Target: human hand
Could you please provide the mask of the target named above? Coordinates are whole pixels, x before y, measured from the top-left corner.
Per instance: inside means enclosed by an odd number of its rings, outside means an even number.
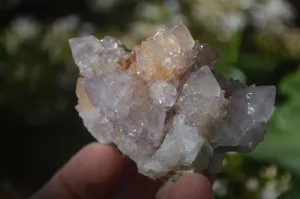
[[[135,165],[129,158],[123,155],[116,149],[110,146],[104,145],[97,143],[92,143],[85,147],[72,158],[61,170],[56,173],[50,181],[33,196],[29,199],[100,199],[104,198],[111,199],[154,199],[158,190],[161,188],[160,195],[160,199],[213,199],[212,186],[208,179],[202,175],[198,174],[189,174],[182,176],[179,180],[174,183],[167,183],[163,185],[161,182],[148,179],[148,178],[137,173]]]

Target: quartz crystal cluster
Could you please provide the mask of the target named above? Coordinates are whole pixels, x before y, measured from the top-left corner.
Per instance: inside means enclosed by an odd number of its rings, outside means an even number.
[[[113,144],[123,153],[130,157],[136,164],[139,172],[153,179],[163,178],[171,178],[185,172],[200,172],[207,169],[213,173],[218,173],[221,169],[223,159],[227,151],[249,152],[259,143],[263,140],[268,120],[272,117],[276,90],[274,86],[247,86],[238,82],[224,77],[214,72],[213,67],[215,61],[219,55],[211,46],[202,44],[194,40],[189,31],[182,23],[168,30],[161,29],[153,36],[147,39],[130,51],[114,38],[107,36],[100,40],[93,36],[74,38],[69,40],[75,62],[80,71],[76,90],[78,101],[76,108],[86,128],[100,143]]]

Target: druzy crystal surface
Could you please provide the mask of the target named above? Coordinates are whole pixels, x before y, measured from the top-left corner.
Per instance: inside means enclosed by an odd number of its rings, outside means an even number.
[[[202,44],[194,40],[189,31],[182,23],[168,30],[160,29],[154,36],[150,37],[131,50],[126,49],[121,42],[111,37],[105,37],[100,40],[93,36],[74,38],[69,40],[75,62],[80,71],[76,91],[78,102],[76,108],[86,128],[100,143],[113,144],[123,153],[135,161],[139,172],[153,179],[173,177],[186,171],[193,172],[200,172],[207,169],[213,173],[218,173],[221,169],[223,159],[227,151],[250,152],[263,140],[268,121],[273,113],[276,90],[274,86],[247,86],[231,79],[227,79],[213,70],[214,63],[219,55],[211,46]]]

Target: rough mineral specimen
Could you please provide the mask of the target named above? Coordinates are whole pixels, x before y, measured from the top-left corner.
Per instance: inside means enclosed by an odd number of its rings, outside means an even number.
[[[101,143],[113,143],[122,152],[136,162],[139,172],[153,179],[174,177],[186,171],[200,172],[206,169],[214,173],[220,172],[223,159],[227,151],[249,152],[263,140],[268,121],[272,115],[274,108],[276,90],[274,86],[248,86],[222,76],[213,71],[213,65],[219,54],[211,46],[202,44],[194,40],[189,31],[182,23],[168,30],[159,30],[154,36],[147,39],[131,51],[127,50],[120,42],[111,37],[105,37],[101,40],[91,36],[70,39],[70,44],[75,62],[79,69],[82,77],[78,78],[76,93],[78,98],[78,104],[76,108],[88,131]]]

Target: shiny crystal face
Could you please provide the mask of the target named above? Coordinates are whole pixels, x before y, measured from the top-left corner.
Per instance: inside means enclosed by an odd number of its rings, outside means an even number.
[[[122,152],[136,162],[139,172],[153,179],[168,177],[186,171],[202,172],[205,168],[214,173],[220,172],[225,153],[230,150],[241,152],[249,152],[263,140],[268,121],[271,117],[273,112],[276,91],[274,86],[257,87],[253,85],[249,87],[238,82],[226,78],[213,71],[213,65],[218,55],[210,45],[203,45],[193,39],[189,31],[182,23],[168,30],[160,30],[153,36],[148,38],[130,52],[122,46],[120,42],[111,37],[105,37],[100,40],[93,36],[89,36],[70,39],[70,44],[75,62],[82,76],[78,78],[76,92],[78,99],[78,104],[76,108],[86,128],[101,143],[113,143]]]

